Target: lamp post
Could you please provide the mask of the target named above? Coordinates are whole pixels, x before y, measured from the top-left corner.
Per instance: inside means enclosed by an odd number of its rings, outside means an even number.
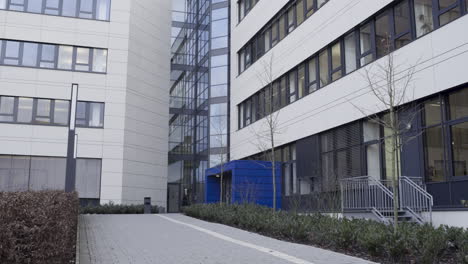
[[[65,192],[71,192],[75,190],[76,168],[77,146],[78,136],[75,132],[76,120],[76,114],[78,93],[79,84],[72,84],[71,91],[71,105],[69,115],[69,124],[68,139],[67,154],[66,167]]]

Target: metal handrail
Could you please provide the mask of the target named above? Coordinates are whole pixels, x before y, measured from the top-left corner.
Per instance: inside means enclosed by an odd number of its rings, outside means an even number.
[[[411,212],[419,215],[422,219],[427,220],[432,224],[432,216],[433,196],[424,189],[408,177],[402,176],[400,179],[400,193],[401,207]],[[425,219],[424,213],[429,213],[429,219]]]

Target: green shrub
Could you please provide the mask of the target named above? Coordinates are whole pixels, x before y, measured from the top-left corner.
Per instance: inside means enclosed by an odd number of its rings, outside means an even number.
[[[127,205],[113,204],[112,202],[107,204],[95,206],[89,206],[81,207],[80,210],[80,214],[143,214],[144,212],[144,205]],[[151,213],[157,213],[160,211],[159,210],[158,206],[152,206],[151,209]]]
[[[400,223],[396,231],[392,226],[370,220],[356,219],[340,219],[319,214],[303,215],[281,211],[274,211],[268,208],[250,204],[231,205],[223,204],[198,204],[182,209],[186,215],[209,221],[230,225],[276,238],[354,253],[360,256],[365,255],[385,263],[406,263],[410,262],[423,263],[463,263],[468,264],[468,230],[443,226],[436,229],[430,225],[419,225],[407,223]]]
[[[76,251],[76,238],[79,200],[76,193],[67,193],[60,191],[42,191],[40,192],[0,192],[0,263],[4,264],[23,263],[48,264],[74,263]]]

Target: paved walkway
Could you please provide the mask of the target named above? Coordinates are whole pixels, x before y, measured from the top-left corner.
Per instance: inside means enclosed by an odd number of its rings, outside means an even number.
[[[80,264],[121,264],[125,263],[144,264],[148,263],[175,264],[297,264],[343,264],[372,263],[360,259],[308,246],[285,242],[230,227],[202,221],[178,214],[161,215],[85,215],[80,217],[79,250],[79,258]]]

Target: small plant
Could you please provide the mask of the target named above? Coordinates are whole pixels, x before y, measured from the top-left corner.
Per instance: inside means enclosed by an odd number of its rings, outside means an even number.
[[[251,204],[198,204],[182,209],[186,215],[205,220],[233,226],[279,239],[308,244],[350,253],[361,257],[365,255],[382,263],[455,263],[468,264],[468,231],[462,228],[444,227],[435,228],[429,225],[420,225],[405,223],[401,223],[396,230],[391,226],[370,220],[338,218],[319,214],[304,215],[282,211],[273,211],[268,208]]]
[[[102,205],[94,206],[89,206],[81,207],[80,210],[80,214],[143,214],[144,212],[144,205],[125,205],[115,204],[111,202],[110,203]],[[151,209],[151,213],[155,214],[159,212],[159,210],[158,206],[152,206]]]

